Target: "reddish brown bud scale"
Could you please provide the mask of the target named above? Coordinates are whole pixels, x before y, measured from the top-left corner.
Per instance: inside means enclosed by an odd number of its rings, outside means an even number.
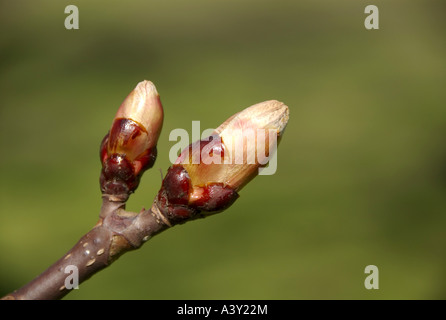
[[[166,193],[169,203],[174,204],[180,204],[184,205],[188,204],[189,199],[189,195],[192,190],[190,178],[186,170],[180,165],[174,165],[169,169],[167,174],[163,181],[163,188],[165,189]]]
[[[108,144],[108,140],[109,134],[107,133],[104,137],[101,143],[100,148],[100,157],[101,163],[104,163],[108,156],[107,148]]]
[[[145,171],[153,166],[155,162],[157,155],[157,149],[155,145],[153,148],[149,149],[143,154],[141,155],[134,161],[133,162],[135,170],[135,174],[140,175]]]
[[[169,169],[167,174],[163,181],[162,190],[165,192],[168,205],[187,205],[192,208],[207,212],[215,212],[224,210],[231,205],[238,198],[238,194],[231,188],[220,183],[211,183],[202,187],[192,187],[190,178],[186,170],[180,165],[174,165]]]
[[[226,209],[232,205],[239,196],[237,192],[231,188],[220,183],[211,183],[203,187],[194,188],[194,192],[191,196],[192,205],[198,209],[208,212],[217,212],[222,211]]]
[[[220,183],[211,183],[202,187],[193,187],[188,173],[182,165],[173,165],[168,171],[163,181],[162,187],[157,196],[157,206],[163,215],[168,219],[171,224],[180,223],[186,220],[197,217],[201,213],[216,213],[224,210],[234,203],[238,196],[237,192],[231,188]]]
[[[101,186],[101,190],[104,194],[117,195],[123,195],[128,194],[130,193],[130,189],[129,184],[117,179],[106,179],[104,175],[102,174],[101,173],[100,182]]]
[[[115,178],[120,180],[127,181],[134,177],[134,170],[132,165],[127,158],[123,155],[114,154],[108,157],[104,166],[104,174],[106,178]]]
[[[184,222],[192,218],[197,216],[198,210],[187,205],[177,204],[170,203],[167,195],[166,188],[163,186],[159,192],[156,199],[156,204],[162,215],[167,218],[171,225]]]
[[[146,130],[141,125],[134,121],[130,119],[115,119],[111,128],[109,136],[108,149],[113,153],[119,153],[129,155],[133,155],[135,146],[138,142],[142,143],[145,141],[139,142],[138,138],[143,134],[147,134]]]
[[[117,192],[127,191],[133,190],[137,184],[133,166],[123,155],[114,154],[107,158],[104,163],[101,178],[102,182],[101,186],[104,193],[111,194],[117,194]]]
[[[187,206],[183,206],[179,205],[180,206],[170,206],[169,211],[170,209],[169,218],[170,216],[170,221],[177,219],[181,221],[181,220],[185,220],[196,216],[200,212],[195,209],[191,207]]]

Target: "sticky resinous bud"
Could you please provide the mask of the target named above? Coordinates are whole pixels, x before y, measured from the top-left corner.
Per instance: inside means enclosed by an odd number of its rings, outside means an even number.
[[[163,110],[159,95],[153,83],[146,80],[139,83],[133,91],[128,95],[119,108],[113,121],[112,126],[109,132],[104,138],[101,144],[100,153],[100,157],[102,164],[100,183],[102,193],[125,198],[138,187],[140,178],[144,171],[152,167],[156,159],[157,152],[156,145],[162,128],[163,120]]]
[[[170,222],[177,223],[193,218],[223,211],[233,204],[238,197],[238,192],[251,180],[258,175],[260,169],[266,166],[270,158],[274,153],[283,134],[289,118],[289,110],[287,106],[279,101],[271,100],[254,105],[234,115],[222,124],[207,138],[193,143],[184,149],[174,165],[169,168],[155,202],[156,207]]]

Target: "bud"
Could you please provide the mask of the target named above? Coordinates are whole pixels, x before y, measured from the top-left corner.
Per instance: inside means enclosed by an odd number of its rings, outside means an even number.
[[[188,147],[184,149],[175,163],[168,171],[156,200],[157,209],[172,222],[178,222],[195,217],[200,213],[206,213],[210,214],[220,212],[231,206],[238,197],[238,192],[252,179],[258,174],[260,168],[266,165],[270,156],[274,152],[287,124],[289,117],[289,109],[284,103],[273,100],[263,102],[252,106],[234,115],[217,128],[207,139],[194,142]]]
[[[157,152],[156,145],[161,131],[163,120],[163,110],[159,95],[153,83],[146,80],[139,83],[133,91],[128,95],[119,108],[113,121],[111,129],[102,141],[100,151],[100,156],[103,168],[101,173],[100,182],[102,192],[106,194],[117,195],[125,195],[126,197],[138,187],[140,178],[144,171],[152,167],[155,161]]]

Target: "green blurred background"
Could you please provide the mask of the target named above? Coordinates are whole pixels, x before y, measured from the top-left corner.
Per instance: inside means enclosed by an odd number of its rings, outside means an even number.
[[[202,129],[217,127],[225,119],[244,108],[269,98],[285,102],[290,108],[290,121],[279,149],[277,174],[255,178],[241,193],[240,199],[225,213],[177,227],[158,236],[138,250],[129,253],[69,294],[65,299],[446,299],[446,144],[446,3],[442,1],[380,1],[315,0],[293,1],[237,0],[214,1],[29,1],[0,1],[0,296],[25,284],[65,253],[97,220],[101,202],[98,181],[100,167],[98,148],[120,103],[141,79],[155,82],[165,109],[165,124],[158,144],[159,156],[153,169],[148,171],[126,207],[134,212],[150,205],[161,184],[159,172],[169,167],[170,131],[178,127],[191,131],[192,120],[200,120]],[[369,31],[364,28],[364,8],[371,3],[380,9],[380,29]],[[364,268],[372,263],[380,269],[379,290],[364,289]],[[65,8],[69,3],[79,6],[80,30],[65,30]]]

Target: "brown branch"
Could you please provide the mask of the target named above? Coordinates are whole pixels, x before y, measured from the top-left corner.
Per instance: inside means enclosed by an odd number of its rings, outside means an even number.
[[[35,300],[60,299],[71,291],[65,287],[65,281],[68,275],[65,271],[67,266],[77,266],[80,283],[88,279],[97,272],[108,266],[124,253],[131,250],[138,249],[145,242],[155,235],[166,229],[171,225],[160,212],[155,201],[150,210],[143,210],[139,213],[125,211],[125,200],[109,196],[103,196],[103,202],[98,223],[75,244],[66,254],[33,280],[19,289],[3,297],[2,300]]]

